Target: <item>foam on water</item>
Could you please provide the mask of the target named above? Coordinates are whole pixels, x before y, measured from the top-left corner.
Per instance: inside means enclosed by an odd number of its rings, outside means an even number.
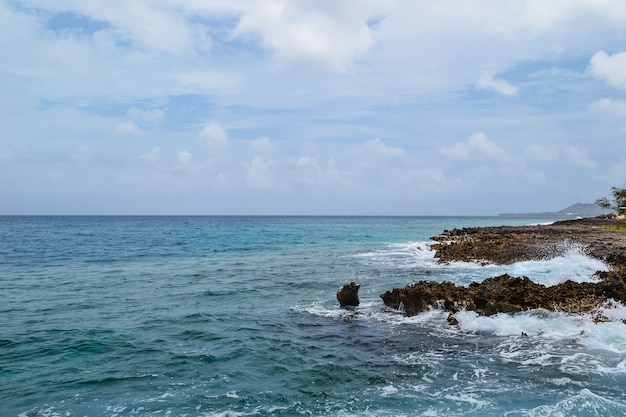
[[[459,326],[448,324],[448,312],[435,308],[410,318],[384,306],[378,294],[422,280],[451,281],[461,286],[504,273],[523,275],[546,284],[569,279],[592,280],[594,271],[606,268],[576,248],[568,248],[547,259],[504,266],[482,266],[472,263],[438,264],[426,239],[441,230],[486,223],[484,219],[242,218],[92,218],[12,219],[4,219],[5,236],[0,241],[0,252],[12,254],[0,275],[2,333],[0,363],[6,383],[0,387],[0,402],[10,416],[196,416],[217,417],[285,415],[364,416],[496,416],[623,415],[626,380],[626,308],[610,302],[592,314],[576,316],[540,311],[482,317],[470,312],[459,312]],[[361,305],[351,309],[340,309],[334,293],[352,280],[361,285]]]
[[[435,309],[410,317],[384,307],[380,301],[370,300],[353,309],[342,309],[336,306],[330,307],[317,303],[304,307],[294,307],[293,311],[314,315],[332,320],[361,322],[365,325],[382,324],[389,330],[391,339],[405,335],[426,335],[434,341],[429,349],[393,355],[396,362],[408,366],[427,366],[434,370],[424,374],[425,381],[432,383],[443,376],[441,368],[451,359],[439,346],[451,343],[472,343],[477,340],[483,341],[492,340],[487,348],[493,359],[525,369],[554,369],[555,376],[550,378],[552,386],[580,386],[579,378],[591,375],[615,375],[626,376],[626,334],[622,320],[626,319],[626,307],[616,302],[608,302],[592,314],[573,315],[549,311],[530,311],[511,314],[498,314],[486,317],[471,311],[456,312],[457,326],[450,325],[447,321],[448,311]],[[470,354],[464,366],[473,369],[473,380],[481,379],[490,373],[488,360],[483,366],[476,366],[474,357]],[[389,386],[380,395],[389,395],[399,387]],[[453,380],[459,379],[458,371],[447,376]],[[449,395],[460,401],[460,391]],[[597,322],[599,316],[610,321]]]
[[[440,264],[434,257],[435,253],[428,242],[409,242],[401,244],[391,244],[384,248],[374,251],[361,253],[355,256],[363,259],[367,265],[401,271],[409,271],[415,275],[415,282],[423,279],[439,281],[450,281],[460,285],[467,285],[474,281],[480,282],[486,278],[506,274],[513,276],[527,276],[536,282],[547,286],[551,286],[569,280],[578,282],[595,281],[593,275],[598,271],[606,271],[610,268],[603,262],[587,255],[582,247],[576,244],[566,243],[550,249],[545,255],[545,259],[519,262],[509,265],[484,265],[472,262],[452,262],[448,264]]]
[[[408,242],[402,243],[389,244],[384,248],[373,251],[358,253],[355,257],[363,258],[366,264],[371,265],[404,269],[419,267],[437,267],[437,260],[433,257],[435,252],[430,248],[431,242]]]
[[[518,262],[507,266],[484,266],[484,272],[498,274],[507,273],[513,276],[527,276],[536,282],[548,286],[552,286],[570,280],[577,282],[584,282],[595,281],[593,274],[599,271],[606,271],[610,268],[603,262],[585,254],[583,248],[578,245],[567,245],[564,249],[561,255],[543,260],[538,260]]]
[[[624,415],[626,408],[626,403],[608,399],[588,389],[582,389],[579,393],[557,403],[553,405],[542,405],[532,409],[519,412],[512,412],[504,414],[508,417],[522,416],[535,417],[572,417],[570,416],[585,417],[618,416]]]

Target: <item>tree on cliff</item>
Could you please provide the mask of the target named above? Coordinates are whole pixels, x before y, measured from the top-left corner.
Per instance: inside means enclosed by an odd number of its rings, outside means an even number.
[[[596,204],[604,208],[616,210],[620,214],[626,211],[626,188],[612,187],[613,201],[606,197],[603,197],[596,200]]]

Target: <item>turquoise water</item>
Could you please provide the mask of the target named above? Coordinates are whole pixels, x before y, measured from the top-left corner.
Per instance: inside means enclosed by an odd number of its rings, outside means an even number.
[[[462,284],[507,272],[550,284],[569,279],[590,280],[593,272],[607,267],[573,246],[556,258],[501,267],[458,263],[445,266],[434,262],[427,238],[454,227],[541,222],[537,219],[405,217],[37,217],[0,216],[0,416],[467,416],[620,416],[626,413],[626,312],[621,305],[607,306],[603,313],[612,321],[595,324],[591,317],[538,312],[479,317],[470,312],[459,313],[459,326],[448,326],[445,312],[435,310],[410,318],[386,309],[378,296],[385,291],[424,279]],[[353,310],[340,309],[334,294],[351,280],[361,284],[361,305]]]

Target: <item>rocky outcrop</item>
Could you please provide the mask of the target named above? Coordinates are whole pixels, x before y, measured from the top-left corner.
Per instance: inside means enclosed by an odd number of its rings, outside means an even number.
[[[340,304],[340,307],[350,307],[359,306],[360,302],[358,293],[360,286],[353,282],[349,283],[351,284],[344,285],[342,289],[337,293],[337,298]]]
[[[430,245],[436,252],[435,256],[442,263],[457,261],[503,264],[508,264],[526,260],[547,259],[561,255],[573,245],[580,245],[589,255],[615,265],[626,263],[626,233],[613,230],[620,221],[606,217],[586,219],[561,221],[549,225],[529,226],[505,226],[446,230],[441,235],[430,238],[438,243]]]
[[[536,309],[545,309],[573,313],[591,312],[605,301],[612,299],[626,304],[626,281],[616,273],[606,273],[602,280],[596,283],[585,282],[581,283],[569,281],[549,287],[534,282],[527,277],[514,277],[503,275],[486,279],[480,283],[472,283],[466,288],[447,282],[440,283],[429,281],[421,281],[403,288],[396,288],[381,295],[384,302],[388,307],[403,310],[408,317],[433,308],[441,308],[454,313],[462,309],[470,310],[488,316],[500,313],[510,313]]]
[[[489,278],[479,283],[473,283],[466,287],[461,287],[449,282],[421,281],[415,284],[385,292],[381,297],[386,306],[402,310],[409,316],[434,308],[442,308],[454,313],[461,309],[471,310],[483,315],[516,312],[533,309],[546,309],[574,313],[590,312],[609,299],[626,304],[626,233],[616,219],[599,218],[565,221],[543,226],[468,228],[447,231],[433,238],[437,243],[431,245],[436,251],[435,257],[442,263],[457,261],[503,264],[536,259],[548,259],[562,254],[576,244],[589,255],[602,260],[611,266],[611,272],[597,272],[598,281],[580,283],[569,281],[549,287],[533,282],[529,277],[513,277],[506,275]],[[450,323],[456,322],[451,316]]]

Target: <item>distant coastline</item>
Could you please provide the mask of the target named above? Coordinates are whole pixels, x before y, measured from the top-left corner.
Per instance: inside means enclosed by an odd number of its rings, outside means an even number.
[[[548,217],[561,218],[594,217],[612,213],[612,210],[603,208],[593,203],[577,203],[555,212],[546,212],[512,213],[498,213],[499,217]]]

